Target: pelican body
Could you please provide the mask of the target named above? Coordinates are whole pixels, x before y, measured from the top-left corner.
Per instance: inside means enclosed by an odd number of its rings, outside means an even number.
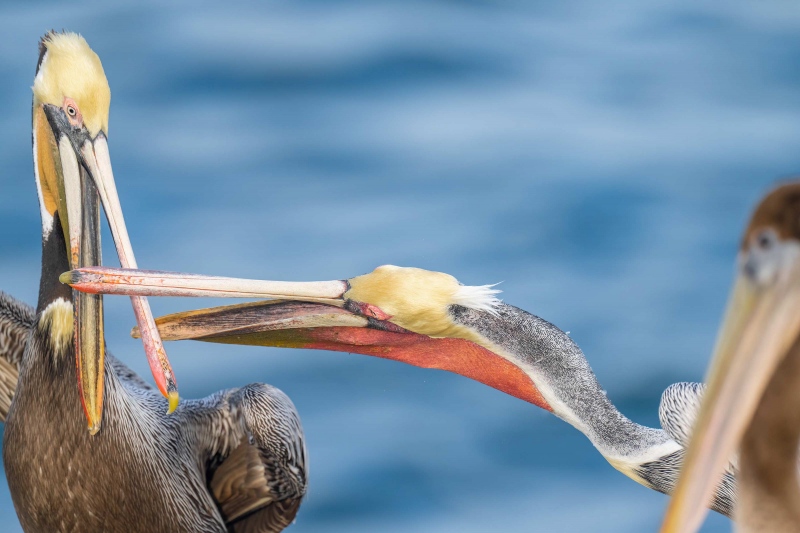
[[[81,36],[68,33],[49,33],[43,38],[34,86],[33,131],[34,168],[42,218],[42,267],[38,303],[34,313],[6,297],[0,298],[0,342],[24,342],[24,350],[10,349],[7,362],[0,365],[0,393],[6,390],[16,370],[18,379],[5,421],[3,459],[12,499],[25,532],[82,531],[129,532],[175,532],[280,531],[293,520],[306,489],[306,462],[302,428],[293,404],[281,391],[261,383],[221,392],[199,401],[186,401],[172,414],[177,399],[173,378],[144,299],[134,298],[134,307],[156,375],[157,391],[105,351],[101,296],[82,295],[59,282],[59,275],[70,268],[99,264],[99,208],[102,200],[123,265],[135,265],[116,196],[106,139],[110,94],[100,61]]]
[[[779,186],[763,198],[757,207],[744,234],[738,258],[737,277],[710,366],[707,392],[702,403],[678,486],[672,499],[662,528],[663,532],[691,532],[699,529],[705,516],[703,507],[731,456],[738,451],[738,503],[734,517],[736,531],[750,533],[786,533],[800,531],[800,486],[797,481],[800,438],[800,180]]]

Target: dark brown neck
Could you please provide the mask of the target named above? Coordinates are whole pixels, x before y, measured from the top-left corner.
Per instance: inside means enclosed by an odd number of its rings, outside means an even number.
[[[800,363],[800,338],[793,346],[774,373],[743,439],[740,454],[739,494],[736,515],[744,527],[761,527],[765,520],[769,521],[770,531],[800,531],[800,488],[797,475],[798,461],[798,446],[800,442]]]
[[[67,249],[58,212],[56,212],[53,223],[53,227],[48,236],[43,235],[42,248],[42,265],[37,313],[41,313],[49,304],[59,298],[63,299],[68,302],[72,302],[72,289],[68,286],[61,283],[58,278],[64,272],[70,270],[67,254]]]

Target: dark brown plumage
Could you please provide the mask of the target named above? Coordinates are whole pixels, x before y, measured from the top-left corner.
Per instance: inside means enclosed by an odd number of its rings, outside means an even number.
[[[14,457],[11,448],[21,449],[27,465],[42,453],[46,459],[36,462],[43,470],[29,469],[22,484],[25,496],[15,495],[15,502],[20,502],[19,517],[26,531],[208,531],[279,532],[293,521],[306,490],[305,453],[299,420],[289,399],[275,388],[256,384],[240,389],[221,392],[202,401],[185,401],[173,416],[164,415],[164,400],[123,363],[109,355],[107,362],[107,383],[116,393],[110,395],[104,430],[92,438],[86,433],[74,383],[74,369],[68,357],[64,359],[62,378],[50,381],[47,394],[35,394],[46,399],[35,411],[47,411],[46,418],[63,421],[57,440],[35,423],[24,429],[19,441],[13,434],[4,441],[5,455]],[[0,403],[10,405],[17,383],[18,369],[30,335],[34,344],[41,344],[41,336],[33,329],[37,319],[34,309],[0,292]],[[162,504],[163,517],[153,516],[154,490],[147,484],[176,491]],[[103,479],[92,481],[80,473],[80,463],[95,459],[104,462],[95,472]],[[151,441],[157,441],[151,452],[185,457],[135,459]],[[140,422],[118,414],[137,410],[146,409]],[[34,523],[24,517],[32,515],[53,519]],[[8,477],[15,477],[18,469],[7,461]],[[74,522],[59,515],[58,508],[76,518]],[[161,471],[164,464],[173,464],[175,472]],[[117,397],[125,397],[129,406],[118,405]],[[35,508],[49,508],[49,513],[36,512]],[[59,499],[59,504],[51,507],[50,498]],[[4,422],[8,411],[3,408],[0,417]],[[93,500],[87,507],[80,501],[86,498]],[[175,511],[188,516],[174,517]],[[94,520],[86,514],[97,514]]]
[[[42,216],[42,271],[36,312],[0,293],[0,413],[4,418],[3,459],[13,503],[25,532],[82,531],[127,532],[279,532],[293,520],[306,490],[306,455],[301,424],[291,400],[279,390],[261,383],[219,392],[201,400],[184,400],[176,412],[167,416],[167,400],[123,364],[108,354],[103,365],[102,304],[95,298],[91,316],[73,312],[77,303],[89,301],[58,281],[58,276],[72,266],[99,261],[98,192],[95,181],[113,185],[104,128],[107,122],[108,87],[98,58],[79,35],[47,34],[34,86],[34,166]],[[76,363],[100,361],[96,374],[78,372],[80,388],[76,387]],[[87,377],[98,377],[105,394],[86,393]],[[96,348],[99,341],[100,357],[76,357],[76,346]],[[101,422],[90,417],[87,401],[99,398]],[[95,329],[79,329],[86,343],[72,342],[75,324]]]

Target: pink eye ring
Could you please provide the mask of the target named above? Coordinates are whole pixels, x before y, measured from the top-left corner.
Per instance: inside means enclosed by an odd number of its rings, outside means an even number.
[[[76,102],[72,99],[67,97],[68,98],[64,98],[63,106],[62,107],[68,118],[71,124],[75,126],[82,126],[82,115]]]

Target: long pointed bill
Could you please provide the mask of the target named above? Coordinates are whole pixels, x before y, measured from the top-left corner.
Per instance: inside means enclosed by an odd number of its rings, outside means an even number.
[[[730,458],[738,446],[749,424],[772,375],[800,331],[800,288],[796,265],[779,280],[764,288],[756,286],[751,280],[743,276],[737,279],[720,333],[709,372],[708,384],[678,483],[671,499],[661,531],[665,533],[694,532],[701,526],[707,511],[707,506]]]
[[[74,311],[78,318],[74,332],[79,350],[76,355],[78,376],[84,409],[88,420],[90,433],[95,434],[100,429],[104,391],[104,360],[105,352],[104,339],[103,306],[102,296],[87,294],[73,291]],[[83,230],[81,234],[80,264],[101,264],[100,225],[99,200],[96,189],[91,181],[87,179],[83,183],[84,196],[83,209]]]
[[[92,141],[86,140],[80,147],[82,160],[95,183],[107,217],[115,243],[120,262],[123,268],[136,268],[136,262],[122,213],[111,166],[107,140],[102,132]],[[174,411],[178,404],[178,390],[174,374],[157,330],[149,304],[145,298],[132,295],[131,300],[137,323],[142,331],[142,339],[147,358],[158,389],[169,401],[168,413]]]
[[[64,213],[63,222],[65,235],[69,235],[69,263],[76,266],[101,264],[99,203],[97,191],[92,181],[81,167],[68,137],[62,134],[57,145],[62,178],[59,183],[60,212]],[[74,315],[73,332],[79,393],[90,433],[94,434],[99,431],[102,419],[104,384],[104,346],[102,297],[73,291],[73,307]]]
[[[135,267],[136,263],[123,218],[112,171],[106,137],[102,130],[93,139],[85,127],[71,123],[60,107],[47,104],[42,106],[43,113],[37,112],[35,125],[36,131],[43,131],[48,123],[57,147],[58,157],[53,162],[59,175],[59,206],[64,234],[68,236],[71,268],[100,265],[99,250],[97,255],[81,256],[81,244],[83,219],[82,206],[87,199],[82,197],[84,182],[91,182],[94,201],[99,197],[107,216],[122,267]],[[169,412],[177,408],[178,398],[176,381],[159,336],[147,300],[135,296],[132,301],[137,322],[144,332],[143,339],[146,354],[158,388],[169,400]],[[95,421],[88,413],[93,411],[102,412],[102,386],[97,389],[98,400],[89,400],[87,394],[81,392],[92,429],[99,429],[99,418]],[[79,361],[79,377],[83,369],[95,368],[101,376],[91,380],[102,385],[103,362],[101,357],[96,366],[80,355],[81,347],[76,338],[76,355]],[[87,304],[76,304],[76,334],[83,329],[77,325]],[[84,331],[94,331],[102,335],[102,325],[86,330],[84,322]],[[43,157],[48,157],[48,151],[42,150]],[[101,336],[97,341],[102,347],[103,341]],[[98,313],[99,320],[102,324],[102,313]],[[85,297],[75,295],[75,301]],[[95,240],[99,242],[99,232]]]
[[[95,293],[158,296],[193,296],[278,298],[292,301],[273,300],[185,312],[159,318],[156,322],[164,340],[192,339],[218,343],[317,349],[356,353],[400,361],[419,367],[447,370],[485,384],[548,410],[552,410],[525,371],[507,359],[476,343],[460,338],[435,338],[411,332],[389,321],[390,317],[372,305],[344,300],[350,284],[346,281],[304,282],[280,282],[224,278],[165,272],[89,267],[65,273],[60,280],[79,290]],[[142,333],[135,328],[134,337]]]
[[[310,301],[340,306],[344,304],[343,296],[348,288],[347,282],[339,280],[316,282],[288,282],[253,280],[156,271],[121,269],[102,267],[87,267],[64,274],[60,280],[76,289],[92,293],[150,296],[256,298],[289,299],[303,301]]]

